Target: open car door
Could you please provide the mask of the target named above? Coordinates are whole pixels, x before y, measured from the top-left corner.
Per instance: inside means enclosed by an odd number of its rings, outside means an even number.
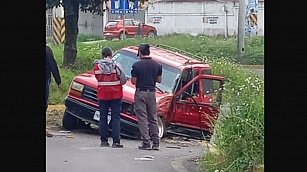
[[[224,82],[224,78],[220,76],[208,75],[201,74],[197,76],[190,81],[184,85],[174,94],[171,106],[171,112],[168,117],[170,122],[167,129],[169,134],[170,133],[197,139],[210,139],[213,132],[215,121],[218,119],[219,109],[222,99],[222,94]]]

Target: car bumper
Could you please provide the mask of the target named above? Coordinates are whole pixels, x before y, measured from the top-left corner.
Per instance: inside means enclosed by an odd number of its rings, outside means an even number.
[[[118,38],[120,33],[116,32],[104,32],[103,34],[104,38]]]
[[[68,113],[83,121],[88,122],[92,124],[99,125],[99,121],[93,119],[95,112],[99,110],[99,109],[78,101],[70,97],[67,97],[65,101],[66,111]],[[121,135],[127,137],[135,139],[139,139],[140,135],[138,126],[137,121],[134,121],[129,118],[125,117],[128,115],[121,113],[121,120],[120,118],[121,124]],[[110,129],[111,131],[111,126]]]

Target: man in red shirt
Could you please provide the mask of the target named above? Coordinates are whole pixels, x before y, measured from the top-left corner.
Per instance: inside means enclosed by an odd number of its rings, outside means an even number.
[[[97,97],[99,101],[100,117],[99,126],[100,138],[102,147],[106,147],[110,146],[108,142],[108,129],[107,118],[109,111],[109,107],[111,110],[111,116],[112,132],[113,142],[112,147],[117,148],[123,148],[123,146],[120,142],[120,114],[122,106],[122,98],[123,94],[122,87],[119,77],[117,76],[116,67],[122,69],[122,66],[120,64],[116,64],[112,59],[112,50],[109,46],[102,49],[102,60],[96,60],[94,66],[94,73],[96,78],[98,82],[97,91]]]

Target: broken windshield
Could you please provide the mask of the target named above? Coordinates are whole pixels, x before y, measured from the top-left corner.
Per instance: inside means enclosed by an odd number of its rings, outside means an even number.
[[[161,83],[157,83],[157,87],[165,92],[171,93],[175,85],[175,80],[180,74],[180,70],[174,67],[159,62],[162,66],[162,79]],[[127,77],[131,78],[131,71],[133,63],[139,60],[139,58],[133,53],[132,53],[125,51],[119,51],[113,56],[113,60],[121,64]]]

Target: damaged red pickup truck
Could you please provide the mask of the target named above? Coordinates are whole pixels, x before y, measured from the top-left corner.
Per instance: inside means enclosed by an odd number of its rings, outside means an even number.
[[[168,134],[173,134],[201,140],[210,140],[213,133],[215,123],[218,118],[222,97],[224,77],[212,75],[210,65],[197,59],[198,57],[184,51],[164,45],[150,46],[151,57],[162,65],[163,74],[161,83],[156,85],[156,94],[157,110],[159,130],[159,136],[162,137]],[[62,123],[64,128],[71,130],[88,126],[92,124],[98,125],[99,121],[99,115],[98,102],[96,96],[97,81],[94,76],[91,70],[86,73],[76,76],[71,83],[70,88],[65,100],[66,109],[64,114]],[[123,99],[121,115],[121,135],[131,138],[140,139],[137,118],[134,109],[134,98],[135,86],[128,80],[123,87]],[[133,63],[140,59],[137,56],[137,46],[130,46],[119,50],[114,54],[113,59],[122,65],[127,76],[131,78],[130,72]],[[110,115],[108,119],[109,126],[112,122]]]

